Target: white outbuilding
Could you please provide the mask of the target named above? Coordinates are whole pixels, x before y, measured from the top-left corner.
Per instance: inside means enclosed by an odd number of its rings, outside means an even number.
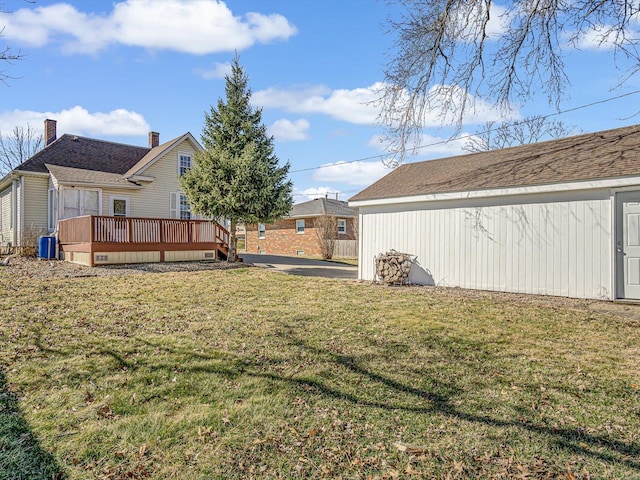
[[[597,299],[640,299],[640,125],[499,150],[402,165],[350,199],[350,206],[359,208],[359,279],[376,280],[375,257],[393,249],[416,257],[408,279],[412,283],[486,290]]]

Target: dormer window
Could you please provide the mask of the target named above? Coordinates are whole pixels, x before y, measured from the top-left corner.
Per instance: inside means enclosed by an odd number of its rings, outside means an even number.
[[[181,176],[183,175],[191,168],[192,164],[192,158],[191,154],[183,153],[179,153],[179,175]]]

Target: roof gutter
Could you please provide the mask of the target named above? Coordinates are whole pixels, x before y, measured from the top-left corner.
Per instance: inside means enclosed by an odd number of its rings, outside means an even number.
[[[364,207],[394,204],[402,204],[454,200],[465,200],[483,198],[511,196],[529,194],[553,193],[597,189],[602,188],[619,188],[640,185],[640,176],[616,178],[542,185],[515,187],[511,187],[483,190],[450,192],[400,197],[378,198],[348,201],[350,207]]]
[[[128,189],[140,189],[143,185],[132,183],[125,184],[101,183],[97,182],[73,181],[62,181],[58,180],[58,185],[68,187],[78,187],[105,188]]]
[[[0,179],[0,191],[4,190],[7,186],[11,185],[12,181],[18,177],[14,172],[16,171],[12,171],[10,172]]]

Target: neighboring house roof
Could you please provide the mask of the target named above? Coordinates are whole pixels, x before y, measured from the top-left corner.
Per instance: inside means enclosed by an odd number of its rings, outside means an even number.
[[[29,172],[48,172],[46,164],[67,167],[118,174],[122,175],[126,172],[149,152],[149,148],[135,146],[76,136],[68,134],[64,134],[16,168],[15,170]]]
[[[349,201],[358,201],[443,193],[551,184],[640,175],[640,125],[627,127],[498,150],[414,163],[404,164],[354,196]]]
[[[341,217],[356,217],[358,213],[357,208],[349,207],[347,202],[324,198],[319,198],[313,200],[293,205],[292,209],[288,217],[291,218],[301,218],[327,215]]]

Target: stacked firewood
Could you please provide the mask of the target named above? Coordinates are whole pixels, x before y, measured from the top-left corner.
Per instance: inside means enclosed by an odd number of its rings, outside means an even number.
[[[390,250],[384,254],[380,254],[375,258],[376,270],[376,274],[379,280],[384,283],[389,285],[406,283],[408,278],[411,267],[413,263],[413,259],[411,255],[398,252],[394,250]]]

